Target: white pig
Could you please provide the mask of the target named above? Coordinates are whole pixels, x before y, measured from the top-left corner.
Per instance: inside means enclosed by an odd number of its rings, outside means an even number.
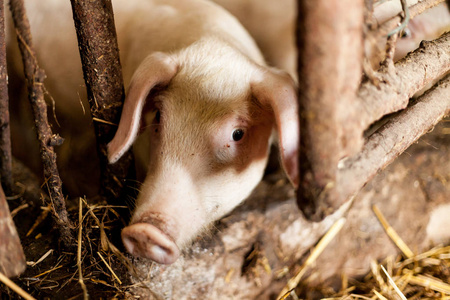
[[[219,4],[236,16],[256,41],[269,64],[286,71],[295,79],[297,79],[297,51],[295,37],[295,31],[297,11],[297,0],[210,0]],[[405,33],[397,42],[394,60],[398,60],[417,48],[422,40],[432,40],[437,38],[446,31],[450,30],[450,16],[449,9],[446,3],[441,3],[410,21]],[[375,4],[374,15],[375,21],[381,24],[401,12],[401,5],[400,0],[383,1]],[[368,57],[376,68],[384,57],[379,57],[375,50],[368,50]],[[385,40],[384,44],[377,45],[379,51],[385,51]],[[407,3],[411,5],[417,4],[417,0],[412,0]],[[367,42],[367,48],[374,46]]]
[[[296,92],[292,79],[285,73],[266,67],[260,54],[252,39],[235,19],[219,7],[206,1],[154,1],[138,7],[133,13],[135,17],[128,25],[127,30],[140,32],[139,43],[128,42],[138,51],[123,59],[125,77],[129,78],[133,72],[119,127],[115,137],[108,147],[110,161],[114,162],[133,144],[141,127],[147,127],[143,141],[136,144],[138,164],[149,166],[131,223],[122,233],[124,244],[130,253],[162,263],[173,263],[179,255],[179,250],[208,225],[230,211],[245,199],[261,179],[267,159],[271,133],[275,124],[278,130],[282,160],[291,180],[297,181],[298,120]],[[135,14],[142,14],[145,19],[138,18]],[[151,93],[158,86],[158,93]]]
[[[266,67],[262,58],[253,41],[234,18],[218,7],[205,1],[178,1],[140,2],[138,10],[128,7],[135,18],[127,18],[127,26],[118,28],[119,40],[126,35],[121,32],[139,32],[138,43],[128,37],[125,47],[120,48],[129,55],[122,54],[125,80],[129,89],[117,134],[109,146],[109,160],[114,163],[134,142],[138,165],[147,167],[147,173],[131,223],[122,233],[124,244],[130,253],[162,263],[173,263],[183,247],[204,228],[228,212],[245,199],[261,178],[266,163],[272,127],[277,127],[283,165],[292,182],[297,185],[298,118],[295,88],[291,78],[285,73]],[[276,9],[259,1],[238,1],[241,8],[233,11],[253,34],[271,62],[295,76],[295,48],[294,44],[295,0],[286,0],[284,6],[277,2]],[[444,23],[435,21],[436,11],[432,11],[411,21],[410,28],[414,35],[430,39],[437,37]],[[412,50],[417,46],[399,43],[397,53],[405,53]],[[136,142],[138,133],[143,128],[147,129]],[[264,15],[271,10],[271,19],[266,21]],[[414,26],[424,21],[429,27]],[[120,23],[120,8],[116,17]],[[248,13],[254,13],[255,18],[251,18]]]
[[[111,163],[116,162],[125,151],[134,146],[137,166],[145,170],[145,177],[130,224],[122,232],[122,239],[127,250],[133,255],[150,259],[163,264],[173,263],[183,248],[213,222],[232,210],[246,198],[261,179],[267,160],[272,133],[275,129],[278,139],[282,163],[291,181],[296,184],[298,180],[298,166],[297,157],[299,137],[296,85],[287,73],[267,67],[259,50],[250,36],[234,17],[218,5],[205,0],[117,0],[113,2],[123,72],[127,95],[116,135],[108,146],[108,155]],[[56,100],[71,101],[56,110],[59,118],[78,122],[74,116],[78,102],[79,68],[70,76],[66,74],[80,67],[78,58],[73,56],[76,45],[71,20],[69,1],[53,0],[27,2],[36,46],[41,64],[48,74],[47,86]],[[55,56],[48,46],[65,56]],[[53,71],[61,76],[52,78]],[[65,94],[65,99],[56,98]]]
[[[275,1],[271,0],[210,0],[219,4],[233,14],[249,32],[256,42],[268,63],[281,69],[287,71],[295,80],[297,77],[297,48],[295,42],[296,19],[297,13],[297,0],[279,0]]]

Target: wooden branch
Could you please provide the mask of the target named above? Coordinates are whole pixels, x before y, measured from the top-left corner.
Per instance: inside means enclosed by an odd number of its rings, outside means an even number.
[[[393,32],[398,32],[404,29],[408,24],[405,16],[407,11],[410,20],[445,1],[446,0],[424,0],[419,2],[416,0],[404,0],[400,1],[386,1],[376,7],[375,10],[369,5],[366,10],[367,14],[366,19],[365,37],[366,53],[365,66],[364,71],[370,80],[377,83],[379,79],[371,73],[379,69],[381,63],[386,63],[386,48],[389,47],[387,40],[388,35],[392,36]],[[401,56],[405,55],[407,53],[402,53]],[[401,18],[401,12],[404,17]]]
[[[9,105],[7,81],[6,55],[5,34],[5,26],[4,1],[0,0],[0,176],[3,188],[6,194],[10,195],[13,189],[12,166],[11,142],[10,133],[10,128]]]
[[[112,7],[110,0],[89,1],[71,0],[74,20],[77,33],[79,48],[83,66],[83,71],[87,89],[88,99],[94,120],[102,120],[108,122],[95,122],[95,127],[102,174],[101,183],[103,195],[111,200],[118,199],[122,193],[124,178],[134,177],[129,167],[134,166],[132,152],[125,154],[121,160],[113,165],[108,164],[107,158],[106,145],[114,136],[117,127],[109,124],[119,124],[124,95],[123,81]]]
[[[410,18],[412,19],[416,16],[437,5],[441,3],[445,2],[445,0],[423,0],[414,5],[409,8]],[[378,30],[378,35],[384,37],[397,27],[398,27],[398,24],[402,21],[401,17],[398,15],[380,25],[380,28],[376,30]]]
[[[363,1],[323,1],[299,1],[298,33],[299,69],[299,91],[301,144],[300,159],[300,181],[298,193],[298,200],[299,206],[308,219],[319,220],[323,218],[323,212],[318,211],[316,205],[316,199],[326,194],[333,198],[334,188],[338,162],[341,157],[354,154],[363,146],[363,138],[355,129],[359,128],[353,122],[359,119],[354,110],[357,90],[359,85],[362,66]],[[338,208],[330,202],[331,207]]]
[[[23,0],[10,0],[10,7],[12,14],[15,28],[17,33],[19,46],[23,61],[25,78],[27,82],[29,98],[34,116],[36,128],[44,170],[44,174],[48,188],[53,210],[53,218],[58,226],[62,243],[66,247],[71,247],[73,239],[71,227],[62,192],[62,184],[57,167],[56,160],[56,156],[53,147],[62,143],[62,138],[57,135],[53,134],[49,125],[47,115],[47,106],[44,99],[43,84],[45,73],[38,65],[32,42],[29,23],[24,6]]]
[[[338,186],[340,190],[341,197],[347,199],[358,192],[364,185],[370,179],[390,163],[413,143],[432,128],[446,115],[450,114],[450,75],[449,75],[431,90],[419,98],[415,103],[393,118],[386,124],[369,138],[361,153],[342,162],[338,174]]]
[[[12,277],[17,276],[25,270],[26,266],[26,261],[19,237],[15,226],[9,211],[9,209],[3,189],[0,186],[0,273],[4,274],[8,277]]]
[[[360,121],[360,135],[371,124],[385,115],[404,109],[408,104],[411,97],[435,80],[450,71],[450,32],[447,32],[438,39],[430,42],[423,41],[420,48],[411,53],[395,64],[395,74],[391,74],[386,67],[381,69],[376,75],[380,80],[379,87],[370,82],[366,82],[361,85],[358,93],[359,101],[356,103],[361,106],[358,108]]]
[[[429,42],[422,42],[421,47],[395,64],[395,69],[393,73],[386,66],[376,74],[381,80],[378,86],[370,82],[363,83],[358,93],[358,101],[354,103],[357,112],[357,119],[359,123],[354,122],[355,132],[360,137],[370,124],[387,114],[395,112],[405,108],[414,94],[450,71],[450,33],[446,33],[437,40]],[[370,153],[367,147],[372,144],[368,142],[364,151],[356,156],[350,156],[349,161],[353,161],[354,157],[367,156],[365,163],[371,165],[370,171],[362,171],[357,168],[364,168],[359,164],[355,164],[355,175],[349,175],[347,171],[339,170],[336,174],[336,181],[331,183],[322,190],[318,190],[310,201],[316,212],[312,220],[319,220],[330,214],[338,208],[363,186],[377,171],[401,153],[394,151],[395,155],[391,158],[392,152],[383,153],[387,156],[383,157],[380,153]],[[406,126],[402,127],[404,132],[399,131],[390,133],[388,128],[382,135],[392,134],[402,136],[412,135],[411,139],[420,137],[417,132],[412,129],[419,124],[426,127],[418,127],[424,132],[433,125],[426,121],[426,114],[418,114],[414,122],[410,127]],[[395,149],[406,149],[410,144],[406,138],[400,144],[395,146]],[[306,217],[310,217],[304,207],[304,202],[299,202],[299,206],[304,212]],[[319,185],[306,182],[315,188]],[[445,109],[441,107],[441,113],[445,113]],[[381,166],[374,162],[384,162]]]

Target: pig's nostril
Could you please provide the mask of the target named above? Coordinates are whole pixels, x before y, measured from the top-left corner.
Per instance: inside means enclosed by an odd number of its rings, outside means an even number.
[[[171,264],[176,261],[180,252],[177,246],[172,239],[157,228],[154,225],[146,223],[136,223],[123,229],[122,234],[122,240],[128,252],[133,255],[136,256],[150,259],[158,263],[165,264]]]

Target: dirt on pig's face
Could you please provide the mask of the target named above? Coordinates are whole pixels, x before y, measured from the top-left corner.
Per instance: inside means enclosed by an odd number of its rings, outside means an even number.
[[[229,93],[218,90],[219,86],[200,80],[190,80],[179,73],[166,89],[146,101],[148,108],[144,118],[144,132],[135,144],[135,148],[138,164],[148,166],[130,226],[124,229],[122,236],[128,251],[134,255],[148,258],[161,263],[171,263],[175,261],[181,249],[218,219],[233,209],[247,197],[262,178],[268,155],[269,142],[274,123],[272,114],[268,108],[263,108],[252,96],[249,86],[244,90]],[[186,82],[190,84],[190,89],[185,89]]]

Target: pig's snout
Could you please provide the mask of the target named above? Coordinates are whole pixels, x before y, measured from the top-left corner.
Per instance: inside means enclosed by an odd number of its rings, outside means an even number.
[[[147,223],[136,223],[124,228],[121,235],[124,244],[128,252],[134,256],[150,259],[161,264],[171,264],[176,261],[180,254],[180,250],[171,237],[164,233],[154,225]]]

